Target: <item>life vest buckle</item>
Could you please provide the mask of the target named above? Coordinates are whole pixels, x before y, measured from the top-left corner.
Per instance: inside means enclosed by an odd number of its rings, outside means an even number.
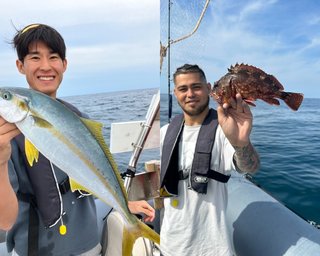
[[[207,177],[201,176],[194,176],[193,180],[195,181],[193,182],[200,183],[208,183],[209,179]]]

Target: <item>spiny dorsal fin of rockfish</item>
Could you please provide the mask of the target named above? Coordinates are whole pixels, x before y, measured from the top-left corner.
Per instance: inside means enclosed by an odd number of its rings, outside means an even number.
[[[34,166],[33,165],[34,162],[38,162],[39,156],[39,152],[33,144],[26,138],[25,139],[25,152],[27,160],[30,166]],[[40,126],[38,127],[49,128],[53,126],[48,122],[45,120],[41,118],[36,116],[32,116],[35,125]]]
[[[118,180],[122,185],[123,181],[120,175],[116,162],[115,162],[111,153],[104,139],[102,131],[103,125],[104,124],[88,119],[84,118],[80,118],[92,134],[94,136],[104,152],[110,164],[111,165]],[[127,194],[124,188],[124,186],[121,186],[124,195],[127,196]]]
[[[32,167],[34,162],[38,162],[39,156],[39,152],[31,142],[27,139],[25,139],[25,152],[27,160],[30,166]]]

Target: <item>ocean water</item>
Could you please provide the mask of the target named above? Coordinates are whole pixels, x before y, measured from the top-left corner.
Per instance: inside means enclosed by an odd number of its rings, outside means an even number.
[[[261,169],[253,176],[253,181],[279,201],[305,219],[320,224],[320,99],[305,99],[297,112],[291,111],[282,101],[280,106],[272,106],[257,100],[257,107],[251,107],[254,118],[251,140],[261,157]],[[150,89],[117,92],[68,97],[63,98],[73,104],[92,118],[104,124],[103,134],[108,144],[110,140],[110,128],[112,122],[117,122],[139,120],[144,120],[152,96],[157,92],[158,88]],[[138,171],[143,169],[144,162],[151,159],[159,159],[159,149],[144,150],[138,162]],[[125,171],[132,153],[120,153],[113,155],[121,171]],[[161,124],[165,124],[168,120],[167,113],[168,106],[166,94],[161,94]],[[173,97],[173,115],[180,113],[180,109]],[[215,109],[216,103],[211,101],[210,105]]]
[[[103,134],[108,146],[110,142],[110,137],[111,123],[133,121],[145,120],[146,114],[153,95],[157,93],[158,89],[156,88],[149,89],[115,92],[86,95],[65,97],[63,99],[73,104],[81,111],[89,115],[90,118],[103,124]],[[159,149],[146,149],[141,154],[137,166],[137,172],[144,171],[144,162],[150,160],[159,159]],[[115,160],[118,165],[120,172],[126,171],[131,156],[131,152],[126,152],[124,153],[120,153],[114,154]]]
[[[280,106],[272,106],[261,101],[257,101],[257,106],[251,108],[254,118],[251,136],[251,141],[259,153],[261,160],[261,168],[253,177],[253,181],[257,184],[264,190],[281,202],[293,211],[305,219],[320,224],[320,99],[305,99],[297,112],[290,110],[282,101]],[[168,98],[166,94],[161,94],[161,119],[162,125],[168,121]],[[173,116],[181,111],[174,97],[173,98]],[[216,108],[216,103],[211,101],[210,106]]]

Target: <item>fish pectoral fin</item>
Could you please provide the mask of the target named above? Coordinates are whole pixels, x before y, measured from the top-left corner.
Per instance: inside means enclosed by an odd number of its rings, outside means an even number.
[[[38,162],[39,156],[39,152],[33,144],[27,139],[25,139],[25,152],[27,160],[30,166],[33,166],[34,161],[37,162]]]
[[[72,192],[75,192],[76,190],[84,192],[86,194],[92,194],[88,189],[83,186],[72,179],[69,179],[70,184],[70,188]]]

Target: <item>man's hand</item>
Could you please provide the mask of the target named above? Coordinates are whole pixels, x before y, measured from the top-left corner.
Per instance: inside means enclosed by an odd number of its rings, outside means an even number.
[[[241,172],[246,172],[253,173],[259,169],[260,165],[260,159],[258,154],[252,145],[250,141],[250,135],[252,127],[253,117],[250,109],[247,103],[243,101],[243,100],[240,94],[236,94],[236,100],[232,99],[229,104],[223,104],[223,106],[219,105],[217,109],[218,115],[218,120],[221,127],[225,135],[235,150],[234,158],[237,169]]]
[[[236,100],[232,99],[228,105],[227,103],[218,106],[217,110],[218,114],[218,120],[221,127],[225,135],[230,142],[232,146],[237,147],[243,147],[248,145],[250,141],[249,138],[252,127],[252,123],[253,117],[250,109],[247,103],[243,101],[241,95],[238,93],[236,96]]]
[[[18,204],[17,199],[15,193],[12,188],[9,180],[8,169],[8,162],[10,158],[11,154],[11,145],[10,143],[11,139],[18,135],[20,132],[15,125],[7,122],[0,116],[0,199],[0,215],[1,213],[0,222],[0,229],[9,230],[15,222],[18,212]]]
[[[11,153],[11,147],[10,142],[13,138],[19,134],[20,134],[20,132],[16,126],[15,124],[11,124],[6,121],[0,116],[0,165],[6,164],[10,157]]]
[[[129,209],[133,214],[137,214],[141,213],[145,214],[145,216],[144,221],[148,222],[152,222],[154,220],[155,216],[155,212],[154,208],[149,205],[145,200],[142,200],[138,201],[129,201],[128,204]]]

